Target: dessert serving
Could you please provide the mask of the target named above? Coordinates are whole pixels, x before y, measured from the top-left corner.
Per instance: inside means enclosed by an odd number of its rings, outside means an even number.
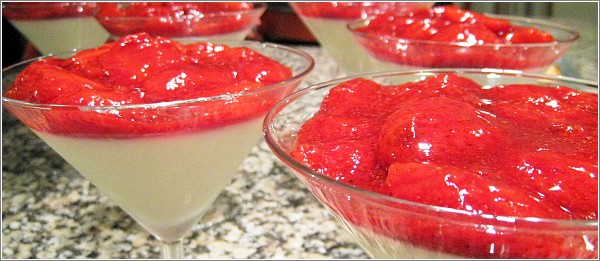
[[[536,72],[543,72],[562,56],[579,37],[578,33],[570,28],[540,20],[507,16],[488,15],[462,9],[454,5],[419,9],[403,14],[381,14],[348,24],[348,28],[354,35],[355,40],[370,54],[371,62],[382,69],[449,68],[491,68],[514,69]]]
[[[420,8],[431,7],[434,2],[373,2],[367,1],[365,2],[291,2],[290,4],[294,11],[298,15],[318,41],[336,61],[347,73],[352,73],[367,72],[374,67],[367,58],[367,53],[357,44],[352,35],[347,29],[347,24],[355,20],[367,18],[369,16],[388,12],[397,13],[405,13]]]
[[[371,74],[337,80],[307,88],[290,96],[276,106],[267,116],[264,127],[267,143],[274,152],[336,217],[374,258],[598,258],[598,147],[598,91],[585,81],[506,72],[501,70],[441,70]]]
[[[181,238],[190,231],[220,192],[228,183],[251,148],[259,141],[261,123],[266,112],[278,101],[293,91],[314,65],[312,58],[304,52],[289,48],[249,41],[218,44],[203,42],[184,44],[165,38],[142,33],[126,36],[97,48],[79,52],[65,58],[48,57],[6,69],[3,74],[3,105],[95,185],[151,233],[166,244],[165,251],[179,257]]]
[[[97,47],[105,43],[109,36],[109,34],[96,20],[93,16],[98,4],[94,2],[10,2],[8,3],[3,3],[2,15],[34,45],[38,51],[44,54],[61,54],[67,52],[71,52],[75,49],[85,49]]]
[[[266,5],[249,2],[143,2],[121,3],[100,3],[100,9],[96,16],[98,20],[111,34],[114,39],[131,34],[145,32],[153,36],[159,36],[168,37],[178,41],[223,40],[242,40],[248,35],[252,28],[260,23],[260,18],[266,9]]]

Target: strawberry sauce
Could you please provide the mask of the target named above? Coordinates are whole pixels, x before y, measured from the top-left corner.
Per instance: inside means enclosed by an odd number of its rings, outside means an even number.
[[[428,78],[422,81],[395,86],[383,86],[366,79],[351,80],[333,88],[323,102],[320,112],[304,124],[298,135],[297,145],[292,156],[321,173],[340,181],[359,187],[402,199],[481,214],[562,219],[597,219],[598,174],[598,117],[597,95],[577,91],[564,86],[550,87],[527,85],[503,85],[487,89],[466,78],[448,74]]]
[[[78,106],[116,106],[160,103],[212,97],[253,91],[265,86],[280,82],[292,77],[291,69],[268,57],[247,47],[232,47],[204,42],[185,45],[162,37],[152,37],[145,33],[127,36],[94,49],[82,51],[67,59],[49,58],[34,62],[21,72],[5,94],[5,97],[31,103],[76,106],[56,107],[49,111],[44,111],[43,117],[23,117],[36,130],[59,134],[91,136],[118,135],[128,136],[138,134],[163,133],[215,127],[264,115],[265,111],[280,98],[280,94],[266,95],[246,95],[229,99],[215,99],[209,102],[181,104],[188,109],[170,107],[150,109],[124,109],[112,112],[108,109],[103,113],[81,111]],[[169,110],[178,110],[177,114]]]
[[[122,36],[139,32],[146,32],[153,36],[178,37],[211,35],[239,31],[249,26],[252,22],[254,17],[243,14],[250,11],[254,8],[254,3],[244,2],[136,2],[128,5],[120,6],[120,3],[101,3],[97,16],[100,23],[112,34]],[[219,18],[209,18],[215,16]]]
[[[508,20],[490,17],[480,13],[461,9],[457,6],[449,5],[435,7],[418,9],[407,14],[399,15],[393,13],[380,15],[375,18],[366,26],[356,29],[360,31],[380,35],[413,40],[426,40],[442,42],[458,42],[470,44],[496,44],[544,43],[555,41],[550,33],[535,28],[513,25]]]
[[[370,202],[361,203],[361,195],[348,196],[344,193],[324,193],[327,200],[336,211],[356,226],[370,229],[397,242],[408,242],[412,245],[459,256],[479,258],[520,258],[597,256],[597,248],[589,248],[589,244],[597,245],[597,236],[582,240],[560,232],[534,233],[545,230],[509,230],[505,233],[488,233],[484,224],[501,229],[505,224],[485,217],[529,217],[564,220],[598,220],[598,94],[577,91],[566,86],[547,87],[521,84],[510,84],[484,88],[472,80],[452,74],[442,74],[399,85],[382,85],[364,78],[353,79],[332,88],[324,99],[320,110],[299,129],[292,157],[319,173],[350,185],[396,198],[429,205],[460,210],[471,214],[440,221],[435,216],[451,215],[437,212],[413,217],[399,209],[394,211]]]
[[[527,70],[542,70],[551,65],[565,52],[579,36],[574,32],[563,33],[566,28],[556,28],[536,22],[528,22],[527,26],[516,19],[510,20],[488,16],[484,14],[461,9],[457,6],[450,5],[416,10],[402,15],[389,13],[369,18],[368,24],[353,26],[354,39],[380,62],[388,62],[396,65],[439,68],[497,68]],[[556,36],[542,28],[549,30],[557,30]],[[570,35],[569,39],[564,39],[566,35]]]

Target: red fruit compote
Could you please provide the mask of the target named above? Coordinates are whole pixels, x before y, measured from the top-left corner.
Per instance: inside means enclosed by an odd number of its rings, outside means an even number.
[[[255,42],[233,42],[229,45],[202,42],[185,45],[169,39],[141,33],[127,36],[97,48],[79,52],[66,59],[49,57],[4,70],[3,80],[15,77],[3,97],[3,105],[96,186],[105,193],[143,226],[160,239],[170,242],[180,238],[199,220],[202,214],[227,184],[252,147],[259,141],[261,123],[267,111],[278,101],[294,90],[306,74],[312,69],[313,61],[308,54],[294,49]]]
[[[571,28],[541,20],[506,16],[494,16],[461,9],[455,5],[449,5],[420,9],[402,14],[381,14],[349,24],[348,27],[354,35],[356,41],[367,50],[380,70],[400,70],[424,68],[491,68],[514,69],[532,72],[544,72],[573,45],[579,37],[578,33]]]
[[[145,32],[153,36],[163,36],[182,42],[229,40],[244,40],[249,34],[254,26],[260,24],[260,18],[266,9],[266,5],[252,2],[145,2],[115,3],[101,3],[99,12],[96,16],[99,22],[110,32],[113,40],[126,35]]]
[[[500,70],[486,72],[465,70],[460,72],[452,71],[368,75],[363,78],[348,78],[309,88],[287,98],[268,115],[265,125],[267,142],[278,156],[296,171],[297,175],[324,205],[328,207],[369,253],[378,258],[598,258],[598,101],[597,90],[579,82],[543,76],[511,75]],[[305,114],[291,107],[322,97],[321,106]],[[597,93],[592,93],[570,88],[571,84]]]

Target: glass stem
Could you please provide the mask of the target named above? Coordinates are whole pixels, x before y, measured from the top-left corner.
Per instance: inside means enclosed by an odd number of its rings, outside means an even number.
[[[176,240],[178,241],[166,242],[161,242],[162,244],[162,255],[164,259],[182,259],[184,258],[184,254],[182,240]]]

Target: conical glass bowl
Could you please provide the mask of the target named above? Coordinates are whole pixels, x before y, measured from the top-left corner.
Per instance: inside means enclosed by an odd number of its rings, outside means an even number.
[[[597,94],[597,83],[570,78],[528,74],[517,71],[468,69],[432,69],[428,70],[366,74],[335,80],[309,87],[295,93],[278,103],[266,117],[263,127],[265,139],[271,150],[332,214],[339,222],[373,258],[408,258],[424,259],[435,258],[598,258],[598,220],[555,220],[532,217],[510,217],[486,215],[475,215],[469,212],[403,200],[358,188],[322,175],[290,156],[290,152],[294,149],[298,133],[303,124],[318,111],[321,102],[330,89],[345,81],[359,77],[364,77],[382,84],[398,84],[420,80],[424,77],[442,73],[453,73],[470,78],[484,85],[527,83],[548,86],[559,84]]]

